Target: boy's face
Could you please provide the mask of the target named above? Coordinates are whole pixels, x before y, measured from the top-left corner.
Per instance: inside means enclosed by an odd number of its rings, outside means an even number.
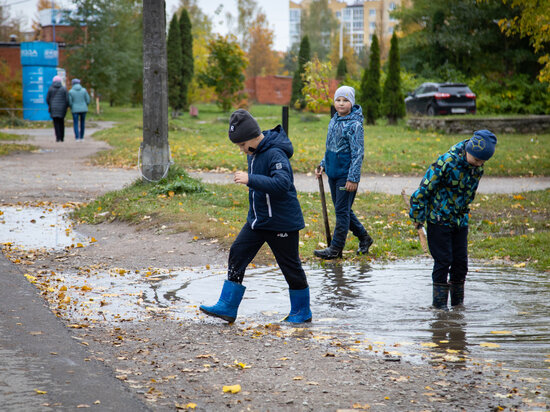
[[[479,159],[467,152],[466,153],[466,159],[468,163],[472,166],[476,167],[480,167],[483,166],[486,161],[484,160]]]
[[[235,144],[239,147],[240,151],[247,155],[251,155],[254,153],[260,142],[263,138],[263,134],[261,134],[261,135],[255,138],[247,140],[247,141],[237,143]]]
[[[334,101],[334,106],[339,116],[344,116],[350,113],[352,108],[352,105],[350,101],[343,97],[339,97]]]

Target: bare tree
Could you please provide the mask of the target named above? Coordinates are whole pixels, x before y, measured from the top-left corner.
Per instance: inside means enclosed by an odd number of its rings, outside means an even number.
[[[143,178],[149,181],[157,181],[165,177],[170,166],[170,154],[168,140],[168,108],[167,75],[166,26],[165,0],[143,0],[143,112],[143,141],[140,148],[141,167]]]

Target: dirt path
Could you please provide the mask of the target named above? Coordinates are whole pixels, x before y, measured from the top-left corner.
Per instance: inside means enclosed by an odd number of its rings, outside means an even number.
[[[70,329],[73,336],[87,348],[90,358],[102,362],[131,392],[154,410],[163,411],[182,409],[202,411],[239,410],[266,411],[333,411],[356,410],[389,411],[446,411],[547,410],[548,392],[540,384],[497,366],[471,365],[442,361],[413,364],[390,355],[390,348],[357,350],[349,338],[330,332],[323,337],[313,335],[309,328],[292,328],[285,325],[255,324],[243,319],[232,325],[197,317],[189,321],[177,321],[162,313],[153,312],[147,318],[132,322],[114,322],[82,321],[80,328]],[[33,143],[43,149],[37,153],[20,154],[0,159],[2,179],[1,203],[48,201],[59,203],[70,201],[88,201],[106,191],[120,188],[137,177],[136,171],[99,169],[86,165],[86,157],[107,147],[87,137],[83,143],[77,143],[68,138],[66,143],[54,143],[53,130],[17,131],[33,134]],[[95,226],[83,226],[76,229],[99,240],[89,247],[63,252],[21,257],[19,264],[22,272],[34,274],[43,271],[62,274],[65,270],[83,270],[95,266],[140,269],[225,264],[226,252],[208,243],[191,242],[189,234],[164,234],[162,227],[155,230],[140,230],[118,223]],[[241,391],[234,394],[223,392],[223,386],[241,384]],[[109,405],[89,405],[97,410],[107,410]]]

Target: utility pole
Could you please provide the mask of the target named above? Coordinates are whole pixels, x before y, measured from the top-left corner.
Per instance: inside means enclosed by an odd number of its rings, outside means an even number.
[[[171,160],[168,139],[168,108],[167,75],[166,28],[165,0],[143,0],[143,136],[143,140],[140,147],[141,176],[147,181],[156,182],[167,175]]]

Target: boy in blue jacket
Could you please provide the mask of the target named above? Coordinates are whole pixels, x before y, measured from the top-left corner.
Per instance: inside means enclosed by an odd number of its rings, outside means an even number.
[[[483,165],[494,153],[497,141],[496,136],[488,130],[477,130],[471,138],[458,143],[446,153],[442,155],[430,166],[422,180],[420,186],[411,196],[409,216],[420,229],[426,221],[428,244],[434,263],[432,275],[433,287],[433,308],[447,310],[448,294],[451,298],[451,306],[463,305],[464,296],[464,285],[468,269],[467,241],[470,204],[474,199],[483,171]]]
[[[200,310],[208,315],[218,317],[231,323],[235,321],[238,309],[246,288],[242,284],[246,268],[266,241],[269,245],[289,286],[291,309],[289,315],[283,320],[294,323],[310,322],[312,318],[309,289],[305,273],[302,267],[299,254],[299,230],[305,227],[304,221],[293,180],[293,172],[289,160],[293,153],[292,144],[280,125],[273,129],[262,132],[256,120],[245,110],[239,109],[230,116],[229,137],[247,157],[249,172],[239,171],[235,173],[234,182],[249,186],[249,208],[247,220],[230,249],[228,263],[228,278],[224,283],[220,298],[214,306],[201,305]]]
[[[325,155],[315,173],[317,178],[322,178],[323,170],[327,174],[336,216],[336,224],[331,243],[327,248],[314,251],[314,255],[323,259],[330,259],[341,258],[349,229],[359,240],[359,247],[356,254],[367,254],[373,240],[353,212],[352,207],[358,187],[361,175],[361,170],[364,154],[364,142],[363,119],[361,106],[355,104],[355,92],[353,88],[348,86],[342,86],[336,90],[334,98],[334,106],[337,112],[330,121],[327,135]]]

